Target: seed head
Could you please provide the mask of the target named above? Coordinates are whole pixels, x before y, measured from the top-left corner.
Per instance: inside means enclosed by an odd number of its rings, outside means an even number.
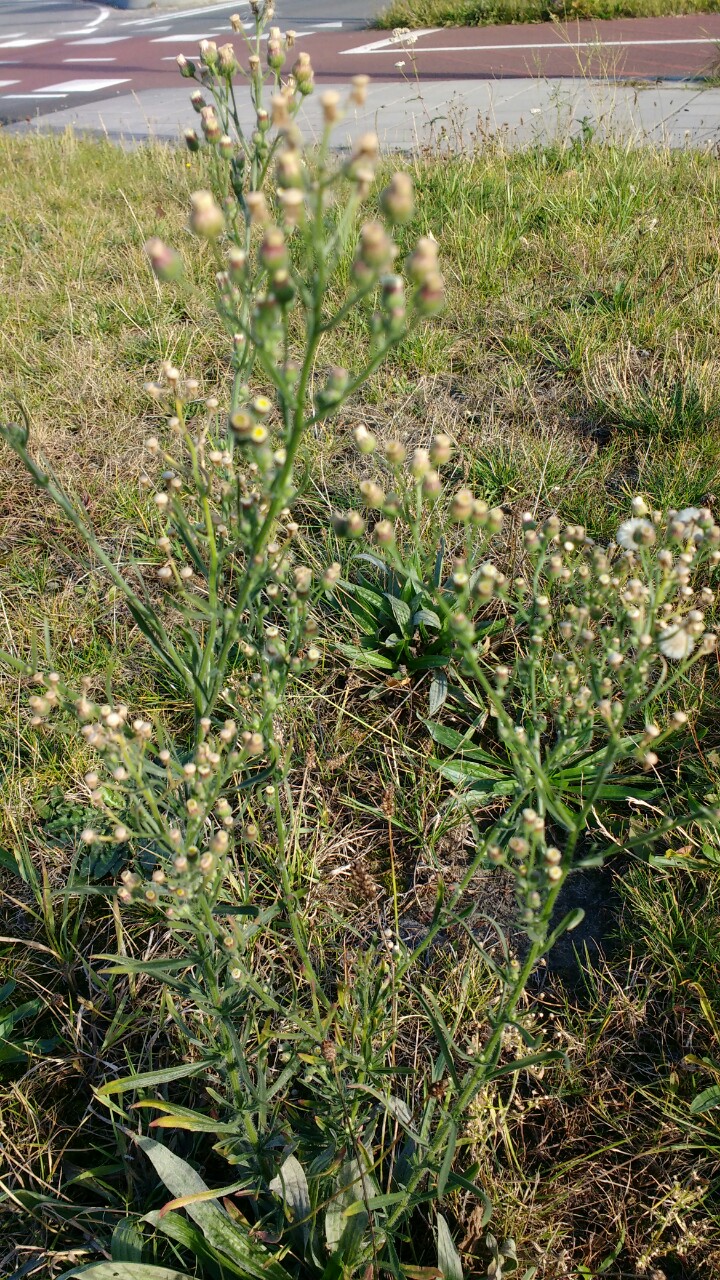
[[[330,1065],[334,1065],[337,1058],[337,1047],[335,1041],[328,1039],[323,1039],[321,1046],[321,1054],[326,1063]]]
[[[378,896],[379,888],[369,871],[364,859],[358,858],[351,863],[349,876],[352,888],[361,901],[374,902]]]

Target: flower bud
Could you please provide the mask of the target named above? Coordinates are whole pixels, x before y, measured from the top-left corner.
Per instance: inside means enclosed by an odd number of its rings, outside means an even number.
[[[253,224],[263,226],[269,223],[270,217],[266,199],[263,191],[248,191],[245,196],[245,201],[250,215],[250,219]]]
[[[453,449],[452,443],[449,437],[442,433],[440,433],[432,439],[430,449],[430,460],[434,466],[440,466],[446,464],[450,459],[452,455]]]
[[[229,135],[225,134],[220,137],[217,144],[219,153],[222,158],[226,160],[232,160],[235,149],[232,139]]]
[[[218,69],[220,73],[229,78],[235,75],[239,68],[233,45],[228,42],[218,49],[217,59]]]
[[[182,260],[178,254],[157,237],[153,237],[145,244],[145,252],[149,260],[152,269],[157,278],[162,281],[175,281],[181,279],[183,272]]]
[[[394,527],[391,521],[386,519],[380,521],[374,526],[373,533],[374,540],[381,546],[393,544],[395,537],[395,532]]]
[[[309,55],[305,52],[300,52],[292,69],[294,78],[296,82],[298,90],[303,97],[313,92],[314,82],[314,74]]]
[[[333,590],[341,576],[341,565],[334,561],[325,571],[322,577],[322,584],[325,590]]]
[[[217,115],[213,106],[203,106],[200,111],[201,128],[206,138],[209,142],[218,142],[222,135],[222,129]]]
[[[459,523],[464,523],[471,519],[473,512],[475,498],[469,489],[460,489],[453,497],[450,508],[451,519]]]
[[[190,227],[196,235],[209,239],[216,239],[224,229],[225,223],[223,214],[210,192],[205,190],[193,193],[190,199],[191,206]]]
[[[430,469],[429,451],[421,447],[414,450],[410,463],[410,470],[412,475],[417,479],[422,479]]]
[[[278,193],[278,200],[282,208],[285,222],[289,227],[298,226],[302,220],[304,212],[304,195],[300,189],[292,187],[287,189],[279,188]]]
[[[218,61],[218,49],[214,41],[202,40],[200,43],[200,54],[203,65],[209,68],[214,67]]]
[[[356,446],[361,454],[368,455],[374,452],[377,446],[377,441],[375,437],[365,426],[361,424],[356,427],[353,432],[353,436]]]
[[[393,176],[389,184],[382,192],[380,198],[380,203],[382,210],[388,219],[395,224],[402,224],[408,222],[414,213],[414,189],[412,180],[406,172],[397,172]]]
[[[267,63],[269,68],[275,71],[281,70],[285,61],[285,51],[282,43],[279,39],[270,37],[267,42]]]
[[[278,227],[269,226],[266,231],[260,247],[260,260],[267,271],[271,274],[287,265],[288,257],[287,247],[284,234]]]
[[[357,260],[365,266],[371,268],[383,268],[389,266],[392,260],[393,252],[393,247],[382,224],[374,221],[363,225],[360,232],[360,238],[357,253]]]
[[[299,156],[296,150],[290,148],[279,153],[277,160],[277,168],[276,172],[278,187],[282,189],[302,187],[302,170]]]
[[[420,286],[416,296],[416,303],[419,313],[429,316],[436,314],[443,308],[445,301],[445,289],[443,279],[439,272],[435,272],[428,275]]]
[[[429,277],[437,273],[438,269],[438,251],[437,242],[429,237],[422,237],[418,242],[414,252],[406,259],[406,270],[408,275],[413,282],[420,285]]]
[[[407,453],[405,446],[399,440],[391,440],[386,442],[384,449],[385,456],[390,464],[394,467],[398,467],[402,465],[406,459]]]
[[[370,479],[362,480],[359,486],[359,489],[366,506],[372,509],[381,509],[385,501],[385,493],[377,483]]]
[[[422,491],[424,496],[433,499],[439,496],[442,491],[442,485],[439,473],[435,470],[430,470],[423,476],[422,483]]]
[[[196,73],[196,68],[194,63],[186,58],[182,53],[176,58],[176,62],[181,74],[185,78],[193,78]]]
[[[330,90],[322,94],[320,99],[325,125],[330,126],[338,122],[340,118],[339,104],[340,100],[340,96],[336,91]]]
[[[353,539],[359,538],[365,532],[365,522],[361,516],[356,511],[352,511],[346,514],[337,513],[333,516],[332,521],[333,527],[338,537]]]
[[[350,99],[354,105],[361,107],[366,104],[368,86],[370,82],[370,77],[364,74],[359,74],[352,77]]]

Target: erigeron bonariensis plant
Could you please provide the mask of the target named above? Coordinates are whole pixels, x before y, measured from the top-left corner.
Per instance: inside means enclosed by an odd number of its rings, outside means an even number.
[[[296,623],[296,605],[315,591],[309,569],[295,562],[291,544],[298,530],[291,513],[301,487],[296,465],[308,430],[332,416],[377,368],[410,327],[442,306],[443,289],[434,242],[425,240],[408,261],[409,282],[395,272],[398,251],[386,226],[374,217],[356,227],[373,179],[379,149],[376,135],[364,134],[346,161],[332,161],[329,150],[333,125],[341,117],[337,94],[323,95],[324,132],[318,148],[306,149],[293,118],[297,103],[311,86],[304,60],[289,81],[278,80],[270,119],[259,105],[264,76],[251,55],[249,72],[259,127],[250,140],[243,137],[233,108],[232,79],[238,68],[230,54],[204,45],[199,69],[187,64],[183,74],[198,75],[214,92],[223,130],[204,126],[223,199],[203,190],[192,196],[189,225],[196,237],[209,243],[216,266],[217,305],[232,341],[233,382],[227,409],[211,398],[198,406],[198,384],[166,362],[160,381],[147,385],[148,393],[168,412],[167,434],[146,440],[150,466],[143,480],[155,512],[154,550],[120,571],[48,468],[33,458],[24,429],[8,427],[4,434],[39,486],[62,509],[92,549],[176,687],[183,689],[194,710],[196,744],[202,721],[224,708],[223,714],[235,715],[249,676],[266,712],[276,709],[287,672],[313,660],[312,619],[303,608],[301,625]],[[320,343],[359,308],[367,315],[368,345],[362,366],[353,371],[332,367],[316,382]],[[413,210],[412,186],[406,174],[396,174],[380,198],[387,224],[406,222]],[[178,280],[182,272],[176,252],[154,239],[146,248],[159,279]],[[334,305],[327,300],[351,249],[356,245],[346,295]],[[180,625],[168,626],[166,608],[156,600],[159,585]],[[267,5],[256,19],[256,45],[269,10]],[[329,589],[338,570],[329,565],[322,583]],[[252,376],[259,375],[270,394],[258,394]],[[355,84],[349,97],[358,100],[365,82]],[[233,121],[238,127],[231,147],[227,141]]]
[[[307,429],[332,415],[416,320],[435,311],[443,298],[435,243],[423,239],[406,264],[410,291],[395,271],[395,248],[385,227],[373,218],[360,229],[347,294],[333,310],[328,303],[372,181],[378,140],[366,135],[346,162],[330,163],[328,144],[341,105],[333,94],[322,99],[325,130],[318,151],[305,152],[295,125],[296,107],[313,80],[309,60],[298,56],[292,82],[281,77],[282,38],[270,32],[266,51],[276,99],[263,114],[260,34],[271,9],[255,4],[255,42],[247,63],[258,128],[243,137],[233,97],[236,53],[206,45],[198,66],[181,68],[215,96],[215,109],[195,98],[216,186],[193,197],[189,225],[216,261],[219,311],[232,338],[233,385],[226,405],[198,399],[199,386],[168,363],[149,392],[168,414],[167,430],[147,440],[153,544],[122,573],[47,468],[31,456],[25,431],[8,428],[5,434],[36,480],[84,536],[194,715],[193,731],[175,738],[158,722],[134,719],[127,707],[71,691],[56,672],[34,673],[33,720],[39,730],[62,709],[76,715],[97,762],[85,779],[98,820],[82,834],[89,846],[114,842],[133,856],[116,889],[126,920],[144,916],[161,925],[167,948],[153,960],[109,958],[115,972],[145,974],[161,984],[191,1057],[160,1074],[164,1083],[202,1073],[218,1116],[145,1099],[161,1116],[158,1125],[212,1134],[247,1215],[234,1217],[209,1200],[198,1175],[160,1144],[140,1139],[172,1195],[180,1196],[205,1238],[201,1261],[240,1275],[410,1276],[429,1261],[416,1244],[435,1229],[440,1274],[458,1276],[461,1265],[438,1205],[453,1191],[483,1197],[461,1151],[467,1111],[492,1081],[542,1065],[548,1058],[520,1010],[531,971],[578,914],[550,923],[566,877],[585,859],[584,836],[624,761],[633,759],[651,777],[666,736],[683,728],[683,710],[651,717],[711,642],[704,637],[705,574],[717,561],[718,530],[706,511],[681,511],[667,523],[638,506],[611,549],[594,547],[581,529],[528,519],[524,526],[526,570],[513,582],[506,579],[502,515],[463,489],[446,498],[442,477],[452,446],[442,437],[413,455],[406,473],[401,446],[386,448],[387,474],[363,480],[361,500],[379,515],[372,528],[374,567],[410,587],[408,647],[442,638],[443,669],[480,711],[467,733],[433,723],[432,734],[454,757],[440,762],[476,823],[476,850],[452,891],[438,874],[427,926],[419,936],[406,931],[401,908],[361,865],[351,868],[358,909],[342,925],[354,965],[342,983],[327,971],[302,907],[306,886],[291,865],[296,822],[279,727],[289,682],[321,661],[315,616],[324,593],[337,587],[337,565],[315,575],[300,561],[293,507],[302,488],[297,466]],[[480,958],[490,994],[482,1037],[466,1035],[462,1005],[449,1020],[428,985],[427,956],[439,936]],[[482,942],[482,904],[470,892],[478,870],[500,864],[515,877],[524,950]],[[321,340],[362,305],[368,317],[368,358],[354,374],[334,368],[314,383]],[[413,207],[408,178],[397,174],[381,198],[389,222],[405,220]],[[399,1060],[400,1021],[412,1019],[423,1057],[415,1072]],[[147,249],[159,277],[180,279],[180,261],[156,240]],[[365,547],[366,522],[355,510],[335,518],[335,532]],[[155,1087],[153,1073],[104,1085],[105,1098]],[[446,508],[458,539],[437,561]],[[157,1234],[172,1234],[173,1214],[144,1218]],[[374,438],[361,429],[357,445],[370,457]]]
[[[545,946],[553,907],[566,878],[575,867],[598,859],[586,849],[597,806],[641,798],[657,776],[661,748],[688,724],[684,709],[676,705],[692,667],[716,650],[717,634],[707,627],[706,614],[714,609],[720,550],[720,530],[709,509],[692,508],[661,514],[636,497],[611,546],[597,544],[580,525],[563,526],[557,516],[521,518],[520,565],[501,510],[491,510],[468,489],[446,490],[440,471],[451,459],[451,443],[443,436],[409,456],[400,442],[389,441],[379,450],[372,434],[361,428],[355,435],[360,454],[380,460],[374,475],[360,482],[359,496],[372,511],[370,535],[376,549],[360,559],[374,567],[381,588],[390,577],[409,586],[405,642],[417,653],[416,668],[432,672],[429,701],[431,718],[451,694],[450,704],[465,731],[429,720],[434,741],[452,753],[435,763],[458,790],[458,800],[472,812],[481,811],[487,801],[505,799],[507,807],[498,831],[494,822],[490,838],[479,826],[478,838],[493,863],[513,869],[523,925],[532,941],[525,967],[528,976]],[[633,848],[657,839],[687,817],[669,813],[646,836],[635,835]],[[696,817],[714,824],[718,815],[697,804]],[[545,842],[546,824],[563,850]],[[502,570],[513,562],[515,576],[510,580]],[[468,724],[468,706],[477,710]]]

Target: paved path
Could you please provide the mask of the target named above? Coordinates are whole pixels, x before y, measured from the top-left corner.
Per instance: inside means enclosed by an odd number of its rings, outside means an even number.
[[[648,19],[464,29],[425,30],[413,40],[361,29],[376,5],[370,0],[279,0],[284,26],[296,26],[299,45],[310,52],[319,82],[344,81],[358,71],[400,87],[417,73],[423,86],[436,81],[460,82],[513,77],[633,79],[667,80],[700,77],[720,67],[720,14]],[[121,13],[100,5],[69,3],[64,0],[0,0],[0,121],[27,120],[53,112],[156,90],[172,90],[179,85],[175,59],[178,54],[196,55],[199,39],[229,37],[228,16],[233,11],[249,14],[247,0],[236,0],[192,10]]]
[[[371,129],[377,131],[384,149],[410,151],[431,144],[453,150],[480,145],[491,136],[510,146],[555,141],[566,142],[581,135],[589,124],[601,137],[680,148],[691,146],[717,148],[720,144],[720,89],[701,90],[696,86],[666,82],[641,86],[584,79],[517,79],[466,81],[456,85],[436,80],[420,86],[371,84],[366,109],[351,112],[335,135],[337,146],[348,145],[358,134]],[[183,128],[196,123],[186,82],[180,88],[147,90],[91,105],[61,109],[30,124],[12,126],[18,129],[75,129],[102,133],[117,142],[150,137],[176,142]],[[309,98],[301,119],[308,137],[320,132],[318,98]],[[253,118],[246,90],[239,95],[239,112],[245,127],[252,127]],[[343,94],[347,83],[334,85]]]
[[[415,33],[411,44],[406,36],[378,38],[382,34],[367,32],[367,39],[349,42],[342,33],[326,32],[311,51],[320,68],[348,64],[375,77],[392,78],[395,61],[404,60],[404,74],[412,72],[415,65],[422,80],[545,76],[550,78],[588,76],[610,79],[633,78],[668,79],[706,76],[720,71],[720,13],[663,18],[578,21],[570,23],[524,24],[476,28],[428,29]]]

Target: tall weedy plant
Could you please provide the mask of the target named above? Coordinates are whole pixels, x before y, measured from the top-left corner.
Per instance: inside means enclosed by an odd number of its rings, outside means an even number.
[[[200,85],[193,95],[203,134],[187,132],[189,149],[207,146],[215,188],[192,196],[189,226],[215,257],[218,308],[232,342],[233,379],[228,405],[198,399],[198,384],[168,364],[148,392],[167,409],[167,431],[147,441],[149,498],[156,527],[155,554],[118,568],[19,426],[4,427],[5,439],[91,548],[193,715],[188,731],[171,734],[163,720],[134,719],[128,706],[69,689],[57,672],[23,668],[38,687],[29,704],[39,731],[59,710],[73,712],[98,763],[85,777],[98,819],[82,840],[122,845],[130,863],[115,892],[130,920],[145,914],[164,927],[165,955],[152,960],[107,957],[110,972],[149,975],[160,984],[187,1051],[184,1062],[108,1082],[98,1091],[118,1113],[117,1096],[200,1075],[213,1109],[144,1098],[136,1105],[161,1112],[152,1125],[211,1136],[231,1171],[226,1187],[210,1190],[192,1165],[146,1134],[137,1138],[174,1200],[117,1230],[112,1261],[85,1269],[96,1280],[169,1280],[171,1258],[208,1277],[461,1277],[462,1264],[440,1205],[455,1191],[485,1201],[464,1151],[467,1114],[491,1083],[552,1059],[520,1017],[523,994],[535,967],[579,913],[555,921],[556,900],[569,874],[587,859],[586,837],[597,806],[640,785],[624,763],[637,760],[646,775],[658,765],[657,749],[687,718],[668,704],[696,660],[715,645],[702,613],[714,597],[706,578],[720,558],[720,532],[708,511],[649,512],[640,498],[612,548],[595,547],[583,529],[527,518],[522,526],[522,569],[511,583],[501,569],[510,541],[501,512],[443,481],[453,445],[441,435],[409,458],[399,441],[380,449],[367,428],[355,432],[360,453],[383,462],[360,486],[373,526],[356,510],[329,516],[338,535],[359,545],[368,576],[357,619],[383,659],[433,672],[432,715],[447,705],[478,710],[465,732],[431,719],[429,731],[448,755],[437,762],[475,824],[476,852],[452,891],[437,874],[425,930],[410,936],[397,901],[363,863],[352,866],[353,888],[366,909],[354,919],[306,911],[310,888],[294,856],[299,828],[282,720],[288,690],[323,657],[317,617],[342,576],[336,563],[315,574],[300,555],[297,516],[306,433],[335,414],[414,325],[438,310],[444,298],[435,241],[422,239],[399,276],[390,228],[413,215],[413,185],[399,172],[379,197],[385,221],[358,221],[373,185],[378,139],[365,134],[346,160],[331,159],[331,133],[342,108],[335,92],[321,96],[322,135],[313,149],[304,147],[296,117],[314,79],[305,53],[282,75],[293,37],[270,26],[273,6],[252,0],[252,33],[232,19],[248,50],[243,68],[232,45],[203,44],[198,65],[180,58],[182,74]],[[515,878],[521,945],[484,946],[471,886],[478,869],[502,864]],[[363,367],[317,374],[322,341],[359,309],[368,319]],[[431,949],[441,936],[464,949],[468,975],[459,1007],[449,1012],[428,974]],[[470,970],[482,973],[487,1020],[483,1039],[469,1041],[463,1026]],[[154,239],[146,250],[160,280],[182,281],[176,252]],[[243,133],[235,86],[239,74],[248,84],[255,128]],[[408,1062],[400,1044],[410,1025],[420,1064]],[[349,102],[363,103],[367,80],[356,76]],[[437,1267],[427,1268],[430,1233],[435,1235]]]

